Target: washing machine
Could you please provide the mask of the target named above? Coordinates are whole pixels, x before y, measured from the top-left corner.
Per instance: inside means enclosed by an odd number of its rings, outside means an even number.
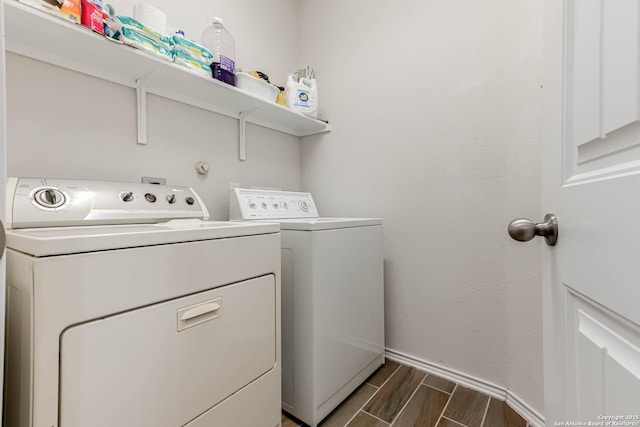
[[[230,220],[277,221],[281,227],[282,289],[282,344],[283,348],[282,405],[284,410],[311,426],[315,426],[333,410],[384,362],[383,226],[380,218],[320,218],[311,193],[234,188],[230,195]]]
[[[176,186],[75,180],[10,178],[8,187],[7,246],[7,342],[4,425],[14,427],[271,427],[280,425],[281,366],[280,361],[280,237],[278,224],[209,222],[206,207],[193,189]]]

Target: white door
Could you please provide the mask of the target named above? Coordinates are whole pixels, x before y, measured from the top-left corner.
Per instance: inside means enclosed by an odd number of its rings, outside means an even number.
[[[6,186],[5,182],[6,176],[6,107],[5,58],[4,17],[4,10],[3,1],[0,0],[0,219],[4,225],[6,219],[5,214]],[[0,232],[2,236],[0,244],[0,248],[3,254],[0,264],[0,367],[4,367],[4,344],[5,296],[5,268],[4,245],[4,232],[3,228]],[[0,372],[0,384],[3,384],[3,378],[4,368]],[[3,388],[0,388],[0,402],[3,402]]]
[[[545,137],[543,163],[543,211],[557,214],[559,225],[558,244],[554,247],[545,247],[544,319],[545,415],[548,427],[569,421],[598,422],[617,421],[626,423],[609,425],[640,425],[640,66],[640,0],[547,0],[545,4]]]

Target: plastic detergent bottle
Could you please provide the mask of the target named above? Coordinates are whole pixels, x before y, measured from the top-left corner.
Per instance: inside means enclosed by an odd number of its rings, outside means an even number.
[[[233,37],[224,25],[222,18],[218,17],[212,18],[208,17],[208,27],[202,32],[201,43],[214,54],[214,60],[211,64],[212,73],[213,77],[228,84],[235,86],[235,43]]]
[[[300,78],[297,82],[294,75],[289,75],[286,84],[286,89],[285,91],[287,104],[290,108],[303,113],[311,117],[316,117],[318,112],[318,94],[316,80],[314,79]]]

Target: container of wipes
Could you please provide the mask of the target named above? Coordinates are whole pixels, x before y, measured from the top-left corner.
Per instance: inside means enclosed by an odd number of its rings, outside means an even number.
[[[179,34],[174,34],[171,38],[172,49],[176,52],[180,52],[186,55],[191,55],[194,59],[210,65],[214,58],[212,53],[205,47],[191,40],[190,40]]]
[[[145,36],[144,33],[125,26],[122,26],[121,33],[119,40],[130,46],[143,50],[167,61],[173,61],[173,53],[167,45],[158,41]]]
[[[143,34],[143,35],[156,41],[160,42],[169,46],[171,42],[170,37],[166,36],[143,24],[143,23],[132,17],[119,15],[117,17],[118,21],[122,24],[123,28],[127,28]]]
[[[211,78],[212,76],[212,72],[210,67],[208,63],[202,62],[190,55],[180,51],[174,51],[174,57],[173,59],[174,63],[181,65],[194,71],[204,76]]]

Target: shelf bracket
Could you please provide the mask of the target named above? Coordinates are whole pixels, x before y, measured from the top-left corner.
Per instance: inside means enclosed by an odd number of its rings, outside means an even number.
[[[239,115],[239,139],[238,144],[239,152],[239,161],[246,161],[246,148],[245,135],[246,117],[247,113],[242,111]]]
[[[246,136],[245,132],[247,116],[251,113],[257,110],[262,107],[258,107],[253,109],[239,113],[239,138],[238,142],[239,154],[239,161],[246,161],[246,144],[245,140]]]
[[[137,108],[137,128],[138,134],[137,143],[143,145],[147,145],[147,84],[152,77],[154,76],[155,72],[151,72],[135,80],[136,82]]]

